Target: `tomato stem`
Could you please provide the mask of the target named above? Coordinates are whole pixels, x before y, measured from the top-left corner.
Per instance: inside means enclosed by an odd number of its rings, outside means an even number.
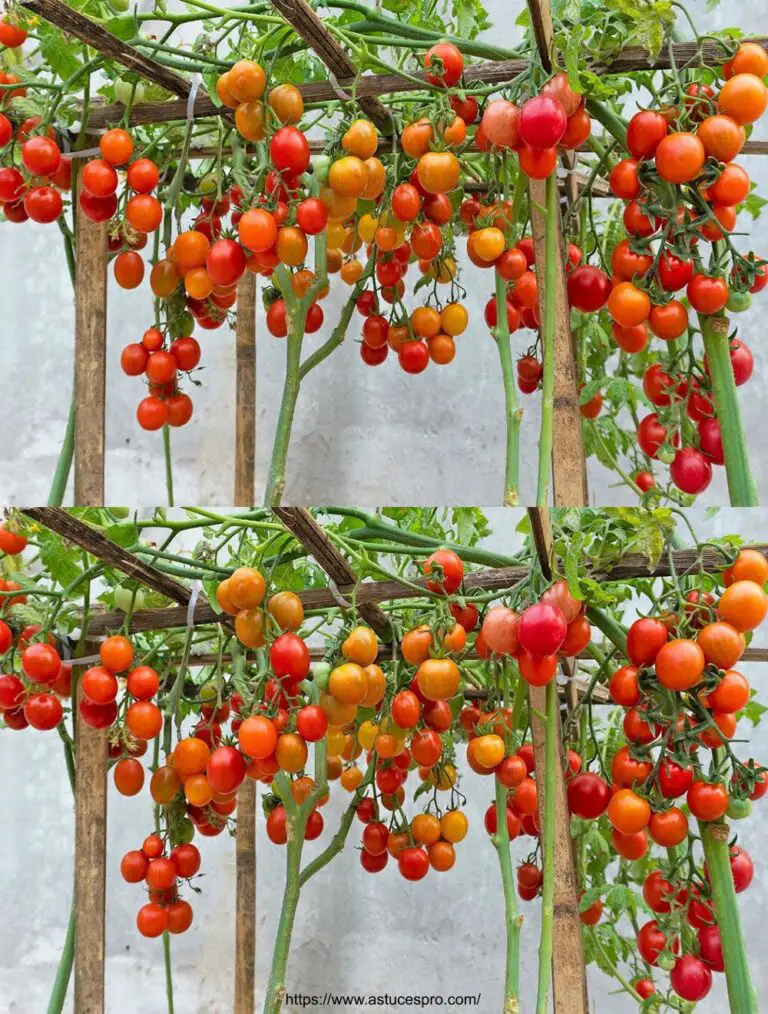
[[[727,318],[722,316],[700,315],[699,319],[711,381],[716,414],[720,427],[731,506],[759,506],[759,499],[751,473],[736,387],[730,355]]]
[[[495,292],[497,317],[496,338],[501,367],[505,402],[506,444],[504,491],[503,503],[507,506],[519,506],[519,474],[520,468],[519,453],[520,429],[522,417],[522,409],[518,407],[507,313],[506,282],[496,271]]]
[[[47,1014],[61,1014],[64,1008],[74,960],[74,950],[76,907],[75,897],[73,893],[65,939],[47,1009]]]
[[[505,787],[496,776],[495,781],[495,800],[497,823],[497,830],[492,840],[499,859],[505,906],[506,950],[504,1001],[503,1014],[517,1014],[519,1010],[520,958],[520,936],[523,917],[518,913],[510,848],[510,843],[506,817],[507,804]]]
[[[163,444],[164,450],[165,472],[166,489],[169,508],[174,506],[174,499],[173,476],[170,436],[170,427],[166,423],[163,427]]]
[[[68,416],[64,439],[60,451],[47,502],[48,506],[60,507],[63,503],[74,454],[74,443],[76,408],[76,401],[73,389]]]
[[[729,1008],[732,1014],[758,1014],[757,997],[751,978],[730,863],[728,839],[728,826],[724,821],[714,822],[700,822],[699,826],[711,884],[713,903],[721,940],[729,1000]]]
[[[557,684],[554,677],[546,687],[546,709],[545,748],[546,768],[544,774],[544,799],[540,811],[543,817],[543,873],[541,931],[539,953],[537,1003],[536,1014],[548,1014],[553,949],[555,848],[555,827],[556,813],[555,798],[558,757],[557,748],[559,733],[559,706]]]
[[[557,178],[554,172],[546,180],[545,252],[546,259],[543,283],[544,291],[543,321],[541,330],[543,369],[541,419],[539,444],[538,477],[536,505],[542,507],[547,505],[553,440],[553,414],[554,404],[556,303],[559,213],[559,200]]]

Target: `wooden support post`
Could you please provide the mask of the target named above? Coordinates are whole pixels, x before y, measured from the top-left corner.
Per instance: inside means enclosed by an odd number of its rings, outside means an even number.
[[[107,222],[94,222],[82,213],[76,213],[75,238],[76,260],[75,309],[75,354],[74,387],[75,410],[74,449],[74,505],[79,506],[102,506],[105,502],[105,440],[107,317]]]
[[[336,78],[354,81],[357,76],[357,70],[353,61],[347,52],[328,30],[319,16],[304,0],[272,0],[273,5],[284,18],[308,44]],[[376,125],[380,130],[392,132],[392,115],[374,94],[359,98],[360,108]]]
[[[256,276],[247,270],[239,283],[237,293],[236,344],[235,469],[234,506],[253,507],[255,480],[256,402],[256,319],[257,285]]]
[[[343,587],[354,587],[358,581],[353,569],[311,514],[306,508],[279,507],[274,509],[274,513],[311,554],[340,590]],[[374,602],[361,602],[357,601],[360,615],[379,635],[391,640],[392,628],[386,613]]]
[[[247,777],[238,791],[236,838],[236,921],[235,944],[235,991],[234,1014],[255,1014],[256,922],[256,828],[257,782]]]
[[[586,465],[577,382],[576,364],[570,329],[570,310],[567,296],[564,263],[564,246],[561,224],[558,216],[557,258],[555,284],[554,385],[553,405],[552,480],[554,504],[565,506],[588,506]],[[544,265],[546,261],[546,213],[546,180],[531,180],[529,186],[533,236],[537,264]],[[553,42],[553,28],[549,0],[528,0],[534,34],[543,65],[547,70],[552,68],[550,53]],[[539,280],[539,316],[544,320],[545,287]]]
[[[75,794],[75,873],[74,884],[75,928],[74,967],[74,1010],[79,1014],[102,1014],[105,1010],[105,910],[106,888],[106,820],[107,798],[108,731],[92,729],[75,713],[75,730],[76,783]],[[99,649],[91,643],[86,643],[85,652],[89,655]],[[77,674],[77,702],[80,697],[80,670]]]
[[[555,793],[554,888],[554,937],[556,945],[553,961],[554,1014],[588,1014],[589,1010],[584,956],[578,902],[578,886],[570,830],[570,815],[567,803],[562,740],[558,736]],[[543,773],[546,767],[545,742],[545,722],[538,716],[546,713],[546,688],[529,687],[529,700],[536,767],[537,772]],[[547,508],[528,508],[534,541],[542,568],[546,576],[551,576],[552,538]],[[573,660],[565,660],[562,667],[568,675],[572,674]],[[540,814],[544,801],[539,797]]]

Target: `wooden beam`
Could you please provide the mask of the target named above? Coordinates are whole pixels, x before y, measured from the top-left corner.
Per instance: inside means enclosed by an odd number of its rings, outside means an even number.
[[[555,1014],[588,1014],[589,1009],[578,897],[578,887],[570,829],[570,815],[568,807],[564,771],[564,752],[562,738],[557,736],[557,760],[555,776],[554,881],[554,921],[553,932],[555,943],[552,978]],[[546,766],[546,724],[542,717],[547,711],[547,688],[530,686],[528,692],[537,777],[537,782],[542,781]],[[528,514],[531,522],[534,541],[542,570],[547,578],[552,577],[552,536],[548,508],[528,508]],[[569,677],[573,677],[573,660],[564,660],[563,670]],[[540,825],[544,801],[544,792],[539,791]]]
[[[633,71],[662,70],[671,68],[670,47],[678,68],[698,58],[700,52],[703,65],[713,66],[722,61],[722,48],[713,40],[705,40],[700,47],[694,42],[682,42],[663,47],[656,60],[649,64],[646,51],[640,47],[628,47],[610,64],[596,64],[591,68],[598,74],[622,74]],[[339,87],[347,93],[353,86],[358,99],[420,90],[422,85],[396,74],[355,76],[354,68],[347,74],[335,74]],[[505,85],[529,69],[529,61],[521,58],[475,64],[465,69],[464,80],[468,85]],[[186,101],[138,103],[131,108],[130,124],[139,124],[166,122],[186,119]],[[312,82],[298,86],[305,103],[334,101],[338,99],[337,91],[331,82]],[[124,107],[118,104],[92,106],[88,127],[101,127],[120,120],[124,114]],[[195,119],[228,113],[206,95],[198,95],[194,110]],[[744,151],[751,150],[752,145],[761,145],[760,153],[768,152],[768,142],[747,142]],[[742,41],[752,41],[768,49],[768,36],[761,36]],[[417,72],[410,76],[423,79],[423,72]]]
[[[257,286],[256,275],[246,270],[238,286],[236,310],[236,386],[235,409],[235,478],[233,502],[235,506],[251,507],[254,501],[256,437],[256,318]]]
[[[236,854],[236,905],[234,1014],[255,1014],[256,948],[256,830],[257,782],[247,777],[240,787],[238,795],[235,850]]]
[[[663,556],[653,568],[649,567],[647,558],[641,554],[628,554],[610,568],[592,572],[589,577],[602,582],[671,576],[671,562],[679,576],[697,571],[700,558],[695,549],[674,550]],[[406,586],[394,580],[337,585],[342,597],[354,591],[357,604],[403,599],[417,598],[425,584],[425,578],[417,578]],[[486,592],[509,589],[528,578],[530,568],[523,566],[487,568],[469,572],[464,578],[464,588],[469,591]],[[187,608],[169,607],[160,609],[134,611],[129,629],[133,632],[167,629],[186,625]],[[121,627],[126,616],[121,611],[101,612],[94,610],[89,623],[89,633],[97,635]],[[309,589],[298,593],[306,610],[329,608],[339,604],[330,589]],[[199,600],[192,620],[197,626],[222,621],[222,615],[215,612],[207,602]],[[722,555],[716,550],[707,548],[700,555],[704,570],[712,571],[723,567]],[[756,544],[747,548],[754,548],[768,557],[768,544]],[[35,513],[49,509],[40,507]]]
[[[188,607],[192,594],[189,588],[167,575],[155,569],[108,538],[95,528],[83,522],[66,510],[56,507],[24,508],[23,513],[54,531],[67,540],[76,544],[105,563],[180,604],[179,622],[170,626],[186,626]],[[204,597],[200,595],[196,604],[195,617],[200,613],[206,615],[213,614],[213,619],[230,629],[234,628],[233,618],[225,614],[216,615]],[[129,629],[152,629],[152,627],[134,627]],[[112,628],[119,627],[120,622],[112,623]],[[99,624],[94,624],[95,632]]]
[[[284,18],[296,31],[328,68],[335,79],[356,79],[357,73],[353,60],[343,47],[328,30],[319,16],[304,0],[272,0],[273,5]],[[375,95],[367,95],[359,99],[359,107],[381,131],[391,132],[393,128],[391,114]]]
[[[74,505],[79,506],[102,506],[105,502],[105,443],[106,403],[108,222],[93,222],[76,207],[75,216],[75,246],[76,254],[74,372],[75,419],[74,424]],[[80,189],[76,178],[75,193]]]
[[[75,923],[74,966],[74,1009],[80,1014],[105,1014],[105,913],[106,891],[106,820],[107,798],[108,730],[94,730],[81,720],[76,706],[74,720],[76,768],[75,800],[74,887]],[[79,702],[81,695],[80,685],[81,667],[73,666],[76,683],[75,701]],[[85,644],[86,656],[99,650],[97,645]]]
[[[364,620],[385,640],[391,640],[393,632],[390,621],[386,613],[375,602],[360,602],[356,592],[363,584],[358,584],[357,577],[349,562],[345,559],[322,527],[306,508],[279,507],[272,510],[285,526],[299,541],[328,575],[337,588],[346,587],[348,597],[353,597]]]
[[[570,327],[570,308],[567,295],[565,269],[565,253],[561,219],[558,208],[557,237],[557,255],[555,269],[554,385],[552,413],[552,487],[554,504],[558,506],[588,506],[587,471],[577,381],[576,361]],[[529,180],[529,192],[533,237],[537,264],[544,266],[547,262],[546,231],[547,182],[543,180]],[[553,28],[549,0],[529,0],[528,4],[538,51],[545,69],[552,69],[550,50],[553,44]],[[544,323],[547,294],[543,278],[538,276],[539,319]]]
[[[145,56],[133,47],[60,0],[24,0],[23,6],[68,34],[74,36],[106,57],[186,100],[191,88],[190,82],[170,69]]]

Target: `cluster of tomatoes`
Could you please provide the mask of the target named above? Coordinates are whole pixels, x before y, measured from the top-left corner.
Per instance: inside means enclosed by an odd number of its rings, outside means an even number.
[[[165,933],[180,934],[190,928],[193,920],[193,909],[189,902],[178,896],[179,881],[188,881],[198,873],[201,863],[200,853],[196,846],[190,843],[177,844],[168,852],[163,838],[160,834],[154,833],[146,837],[141,848],[128,851],[122,858],[120,868],[124,880],[129,883],[145,883],[148,890],[149,900],[138,910],[136,922],[139,931],[144,937],[155,938]]]
[[[240,206],[243,195],[237,186],[220,196],[215,179],[204,179],[201,185],[204,192],[191,228],[180,233],[162,258],[153,265],[150,275],[150,287],[160,303],[166,321],[146,329],[140,342],[129,343],[121,352],[121,367],[130,376],[146,375],[150,393],[139,402],[136,418],[143,429],[156,430],[167,424],[174,427],[185,425],[193,414],[193,404],[190,396],[179,390],[179,376],[194,370],[200,364],[201,352],[199,342],[190,334],[196,325],[205,330],[220,328],[227,320],[227,312],[236,305],[238,283],[247,265],[246,257],[240,245],[233,239],[223,235],[223,219],[231,213],[231,225],[236,227],[244,214]]]
[[[752,185],[747,171],[734,161],[745,143],[746,129],[762,115],[768,105],[768,90],[762,80],[768,72],[768,54],[758,45],[744,42],[723,70],[725,80],[719,90],[703,82],[688,84],[682,104],[637,112],[629,122],[626,141],[628,156],[614,165],[609,178],[612,194],[626,202],[622,221],[627,235],[614,249],[611,262],[613,280],[594,276],[594,304],[607,305],[616,344],[629,355],[643,351],[651,334],[671,344],[663,362],[650,366],[643,379],[644,392],[657,410],[639,421],[637,440],[645,455],[669,465],[672,482],[685,493],[700,494],[711,482],[712,465],[724,464],[721,432],[712,399],[712,387],[706,358],[691,357],[679,341],[690,330],[689,307],[702,317],[746,310],[753,294],[768,286],[768,264],[751,254],[745,257],[736,252],[729,235],[735,227],[738,207],[748,196]],[[737,386],[749,380],[753,370],[753,355],[744,341],[732,335],[730,342],[731,361]],[[642,473],[637,482],[645,490],[653,484],[651,473]],[[703,243],[711,244],[712,259],[705,259]],[[688,307],[676,295],[684,290]]]
[[[641,927],[637,946],[644,961],[671,971],[671,987],[686,1000],[701,1000],[711,988],[711,971],[723,971],[722,953],[706,869],[691,879],[688,866],[689,818],[677,801],[684,797],[690,815],[701,822],[743,818],[751,811],[751,802],[768,793],[768,770],[738,761],[729,750],[730,783],[721,766],[714,775],[707,771],[701,750],[720,750],[735,736],[738,714],[750,700],[750,685],[734,667],[745,650],[745,636],[762,622],[768,611],[768,599],[762,587],[768,579],[768,563],[758,551],[744,550],[724,576],[725,589],[718,601],[710,592],[688,591],[677,612],[637,619],[627,631],[627,663],[612,674],[608,688],[612,701],[625,709],[623,729],[626,742],[611,759],[610,781],[593,772],[578,772],[567,784],[570,813],[589,821],[606,814],[612,830],[612,845],[629,862],[644,859],[651,841],[665,849],[686,848],[683,858],[669,860],[669,871],[656,870],[647,876],[642,892],[657,918]],[[730,856],[737,890],[743,890],[752,878],[751,860],[743,849],[733,848]],[[697,932],[698,947],[680,956],[681,929],[687,924]],[[654,990],[646,979],[641,987],[647,996]],[[589,909],[599,917],[600,899]]]
[[[15,126],[9,117],[0,111],[0,209],[9,222],[22,223],[28,220],[43,224],[54,222],[61,214],[64,206],[62,194],[71,189],[72,163],[70,158],[62,154],[53,129],[49,127],[41,134],[42,121],[40,117],[28,117]],[[10,91],[11,95],[25,95],[24,88]],[[2,83],[12,83],[12,75],[4,74]],[[0,106],[9,93],[3,89]]]

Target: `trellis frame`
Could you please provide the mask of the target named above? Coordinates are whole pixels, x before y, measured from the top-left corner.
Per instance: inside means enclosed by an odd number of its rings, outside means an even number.
[[[88,1014],[104,1014],[106,788],[108,765],[106,732],[88,729],[76,721],[75,862],[76,947],[74,956],[76,1008]],[[587,1009],[586,984],[575,889],[576,883],[568,824],[563,766],[558,762],[556,776],[555,864],[557,872],[554,923],[558,947],[553,966],[554,1014],[580,1014]],[[274,512],[328,575],[334,587],[300,592],[304,605],[333,607],[353,592],[358,611],[383,636],[389,635],[389,621],[377,603],[394,599],[415,599],[420,591],[396,581],[357,582],[352,567],[332,544],[310,512],[303,508],[279,508]],[[133,613],[128,632],[186,626],[190,589],[109,540],[92,527],[60,508],[28,508],[22,512],[140,583],[181,603],[178,607]],[[236,845],[236,937],[233,1010],[238,1014],[253,1014],[255,1000],[256,784],[244,784],[240,791]],[[722,567],[722,556],[713,548],[672,551],[651,569],[646,558],[629,553],[612,568],[592,577],[613,581],[691,574],[699,561],[706,570]],[[467,574],[463,585],[469,589],[507,591],[529,576],[529,567],[484,568]],[[532,533],[543,576],[552,576],[552,543],[547,509],[530,508]],[[86,653],[96,653],[99,636],[124,625],[124,613],[94,613],[86,629]],[[529,693],[537,771],[545,772],[542,720],[545,705],[535,687]],[[195,625],[218,623],[231,630],[231,617],[215,613],[203,598],[190,620]],[[744,661],[768,661],[768,649],[750,648],[745,652]],[[191,657],[190,664],[212,664],[220,658],[213,654],[204,662]],[[747,547],[768,555],[768,543]],[[587,685],[572,680],[580,697]],[[596,695],[594,703],[608,703],[605,693]],[[564,661],[564,671],[572,676],[571,660]],[[480,697],[480,692],[466,691],[467,698]]]
[[[108,258],[106,226],[91,227],[78,215],[77,254],[77,277],[75,339],[75,505],[101,505],[104,501],[106,399],[105,372],[107,295],[106,279]],[[557,295],[553,419],[552,485],[555,504],[586,507],[588,492],[573,350],[570,340],[562,254],[562,233],[559,229],[560,258],[557,267]],[[420,90],[423,72],[410,80],[394,75],[356,75],[351,59],[304,0],[273,0],[275,7],[326,64],[335,81],[306,83],[299,87],[305,101],[336,100],[339,90],[353,88],[358,105],[380,127],[390,127],[392,118],[377,96]],[[191,85],[187,79],[139,52],[60,0],[25,0],[23,6],[117,62],[179,96],[170,102],[136,104],[128,121],[132,124],[165,122],[186,118]],[[242,322],[237,331],[235,470],[235,503],[248,503],[255,485],[256,392],[255,388],[255,317],[247,290]],[[679,42],[663,48],[653,63],[641,47],[629,47],[609,65],[596,67],[597,72],[614,73],[681,66],[698,55],[705,64],[719,60],[719,47],[712,39],[699,42]],[[489,61],[466,68],[465,81],[504,85],[529,67],[529,60]],[[552,26],[548,0],[529,0],[535,35],[542,65],[550,66]],[[219,106],[199,88],[190,114],[195,118],[218,116],[231,120],[233,111]],[[85,128],[93,131],[123,117],[123,106],[105,105],[93,108]],[[531,186],[534,237],[538,253],[542,255],[541,187],[534,181]],[[768,153],[768,142],[748,142],[744,152]],[[752,39],[768,50],[768,35]]]

